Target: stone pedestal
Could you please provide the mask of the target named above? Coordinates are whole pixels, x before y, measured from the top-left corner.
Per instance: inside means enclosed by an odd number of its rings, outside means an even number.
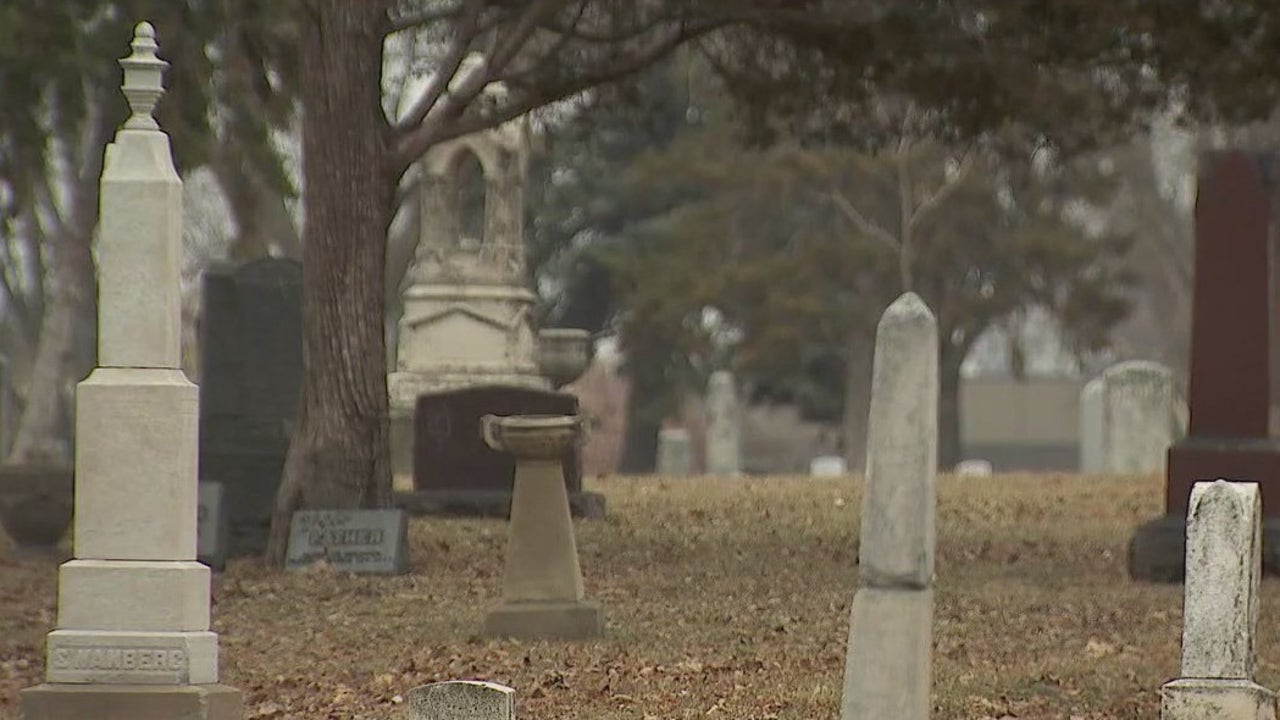
[[[47,638],[46,684],[23,692],[24,718],[35,718],[238,718],[244,714],[237,691],[218,685],[218,638],[210,629],[210,569],[196,560],[198,391],[180,370],[181,182],[172,164],[168,139],[151,116],[166,64],[157,58],[154,28],[143,22],[137,26],[131,57],[124,59],[124,92],[134,113],[107,148],[101,184],[101,222],[98,248],[99,296],[98,367],[76,389],[74,559],[60,566],[57,624]]]
[[[502,604],[487,615],[483,632],[489,636],[583,640],[603,636],[603,615],[599,605],[586,601],[567,496],[559,460],[566,447],[580,440],[580,419],[572,416],[548,417],[524,416],[505,417],[488,416],[483,420],[486,440],[492,446],[512,453],[517,457]]]
[[[1250,680],[1226,679],[1203,679],[1193,678],[1170,681],[1160,688],[1161,710],[1161,720],[1276,720],[1276,695],[1269,690]]]
[[[244,717],[243,699],[239,690],[223,685],[176,686],[161,688],[148,685],[84,685],[44,684],[21,691],[22,720],[239,720]]]

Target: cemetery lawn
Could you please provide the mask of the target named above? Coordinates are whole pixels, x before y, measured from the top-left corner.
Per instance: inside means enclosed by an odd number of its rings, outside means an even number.
[[[579,645],[477,639],[485,609],[495,603],[500,587],[506,525],[494,520],[420,518],[411,522],[412,573],[396,578],[355,577],[323,569],[288,575],[269,574],[256,560],[235,560],[214,581],[214,623],[221,640],[223,681],[244,691],[248,718],[394,718],[403,693],[415,685],[447,679],[489,679],[517,688],[517,716],[531,720],[704,718],[809,720],[838,717],[849,609],[856,584],[855,554],[860,483],[850,480],[609,478],[586,483],[608,497],[608,519],[575,524],[588,595],[605,604],[608,639]],[[934,718],[1157,718],[1158,686],[1178,673],[1182,588],[1132,583],[1125,573],[1125,547],[1133,528],[1161,512],[1162,480],[1156,477],[1019,476],[940,478],[934,673]],[[17,692],[41,679],[44,637],[55,619],[56,568],[49,564],[0,560],[0,719],[18,718]],[[1280,687],[1280,583],[1268,578],[1262,588],[1260,683]]]

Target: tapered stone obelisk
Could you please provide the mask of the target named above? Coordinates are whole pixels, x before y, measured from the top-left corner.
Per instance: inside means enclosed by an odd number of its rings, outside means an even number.
[[[853,599],[842,697],[841,720],[928,720],[930,715],[937,458],[937,412],[939,392],[937,323],[931,311],[916,294],[908,292],[897,299],[884,313],[877,328],[867,449],[867,476],[861,511],[859,558],[859,587]]]
[[[244,714],[239,691],[218,684],[218,639],[210,629],[210,569],[196,560],[197,468],[197,389],[180,370],[180,278],[182,214],[181,182],[172,163],[168,138],[151,115],[163,92],[162,77],[167,63],[156,57],[155,29],[145,21],[137,26],[130,56],[120,61],[124,69],[123,91],[133,112],[107,149],[101,183],[101,209],[98,246],[99,295],[98,366],[76,389],[75,558],[60,566],[57,626],[47,637],[46,684],[23,691],[22,706],[25,720],[119,720],[239,718]]]

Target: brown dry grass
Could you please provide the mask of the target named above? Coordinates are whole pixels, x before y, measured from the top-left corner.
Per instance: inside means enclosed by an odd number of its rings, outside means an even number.
[[[479,640],[474,633],[499,592],[505,526],[498,521],[420,519],[412,523],[413,566],[410,575],[387,579],[318,572],[273,576],[254,561],[238,561],[215,580],[215,629],[221,635],[223,680],[244,690],[250,718],[396,718],[400,693],[418,684],[447,679],[485,678],[516,687],[520,717],[538,719],[837,718],[849,605],[854,591],[859,484],[846,479],[687,479],[608,479],[594,484],[609,497],[609,519],[578,524],[578,541],[589,593],[606,607],[609,636],[604,642],[578,645]],[[1160,511],[1161,481],[1157,478],[1021,476],[940,480],[934,694],[937,718],[1155,718],[1158,686],[1178,670],[1181,587],[1134,584],[1125,577],[1124,550],[1133,528]],[[17,691],[40,679],[43,637],[54,619],[56,570],[48,566],[0,563],[0,718],[17,718]],[[1263,590],[1261,682],[1274,688],[1280,680],[1280,621],[1271,614],[1280,585],[1268,579]]]

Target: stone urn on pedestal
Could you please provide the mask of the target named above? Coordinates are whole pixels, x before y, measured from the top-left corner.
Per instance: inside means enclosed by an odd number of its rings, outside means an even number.
[[[603,616],[600,604],[586,600],[561,462],[565,452],[582,440],[582,418],[578,416],[515,415],[506,417],[487,415],[480,421],[484,438],[489,447],[515,455],[516,462],[502,603],[487,614],[484,624],[484,636],[536,639],[586,640],[603,636]]]
[[[540,374],[547,378],[555,388],[559,389],[579,378],[590,364],[592,357],[592,343],[589,331],[573,328],[549,328],[540,330],[538,334],[537,361]]]

